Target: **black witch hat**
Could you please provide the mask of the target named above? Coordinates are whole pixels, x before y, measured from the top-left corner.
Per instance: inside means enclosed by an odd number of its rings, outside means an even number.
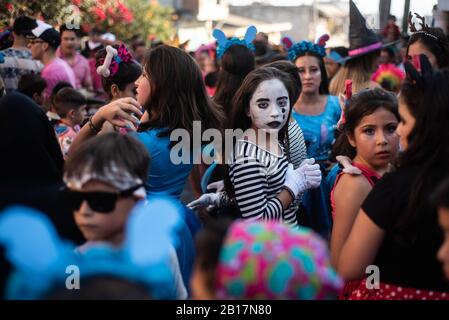
[[[349,41],[350,45],[348,55],[344,60],[345,61],[358,57],[394,44],[394,43],[387,44],[383,44],[380,36],[376,34],[374,30],[368,28],[365,18],[362,15],[357,7],[352,0],[349,0],[350,8],[349,12],[350,18],[349,37]]]

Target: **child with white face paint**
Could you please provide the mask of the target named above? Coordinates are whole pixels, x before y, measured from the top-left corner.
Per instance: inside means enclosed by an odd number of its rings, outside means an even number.
[[[252,123],[251,128],[256,130],[261,129],[268,134],[277,134],[287,121],[287,116],[290,110],[290,104],[287,90],[284,84],[278,79],[269,79],[271,80],[266,80],[259,84],[250,101],[250,106],[246,115],[252,119]]]
[[[296,214],[299,200],[298,195],[308,189],[318,187],[321,181],[321,173],[318,165],[314,163],[314,159],[306,159],[298,169],[294,170],[292,165],[288,163],[282,143],[288,128],[288,122],[291,112],[290,100],[292,89],[289,76],[275,68],[265,67],[253,71],[247,75],[233,101],[232,115],[230,124],[234,130],[241,129],[245,133],[235,142],[233,151],[228,161],[225,183],[226,195],[235,199],[241,217],[245,219],[258,220],[280,220],[292,226],[298,226]]]

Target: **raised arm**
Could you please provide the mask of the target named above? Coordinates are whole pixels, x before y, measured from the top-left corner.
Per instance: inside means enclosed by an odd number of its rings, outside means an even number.
[[[119,127],[125,127],[129,125],[129,122],[133,123],[136,127],[139,123],[139,119],[142,115],[139,104],[132,98],[124,98],[113,101],[102,107],[90,118],[89,122],[84,125],[74,140],[68,152],[68,157],[81,146],[83,142],[96,135],[101,129],[106,120],[110,122],[110,123]]]

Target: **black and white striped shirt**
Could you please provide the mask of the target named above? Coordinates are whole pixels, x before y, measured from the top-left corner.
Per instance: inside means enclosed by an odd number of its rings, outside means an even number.
[[[307,150],[305,142],[303,133],[296,120],[292,119],[295,121],[289,122],[288,127],[288,144],[286,143],[287,148],[286,149],[286,153],[288,153],[289,163],[290,161],[293,165],[296,170],[300,165],[307,157]]]
[[[284,183],[288,162],[284,152],[279,156],[268,151],[249,141],[243,140],[238,140],[235,146],[232,156],[229,171],[230,180],[233,185],[235,194],[235,199],[239,208],[242,218],[254,220],[273,220],[282,221],[287,224],[297,226],[296,211],[298,207],[299,199],[295,199],[288,208],[284,211],[281,201],[276,197],[279,193]]]

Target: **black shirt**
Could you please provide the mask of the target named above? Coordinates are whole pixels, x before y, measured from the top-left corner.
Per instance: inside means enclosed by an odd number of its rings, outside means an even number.
[[[385,231],[385,236],[375,259],[374,264],[378,266],[380,271],[380,281],[400,286],[419,289],[439,291],[449,291],[449,286],[445,280],[441,265],[437,259],[437,252],[443,241],[443,234],[438,224],[437,212],[426,200],[429,196],[434,186],[428,181],[424,181],[423,192],[419,193],[418,197],[425,197],[419,206],[412,210],[417,210],[419,218],[418,223],[410,224],[405,228],[398,223],[411,213],[408,207],[411,193],[416,187],[415,182],[421,170],[417,165],[405,168],[400,168],[394,172],[385,174],[368,195],[362,206],[368,217],[378,226]]]

